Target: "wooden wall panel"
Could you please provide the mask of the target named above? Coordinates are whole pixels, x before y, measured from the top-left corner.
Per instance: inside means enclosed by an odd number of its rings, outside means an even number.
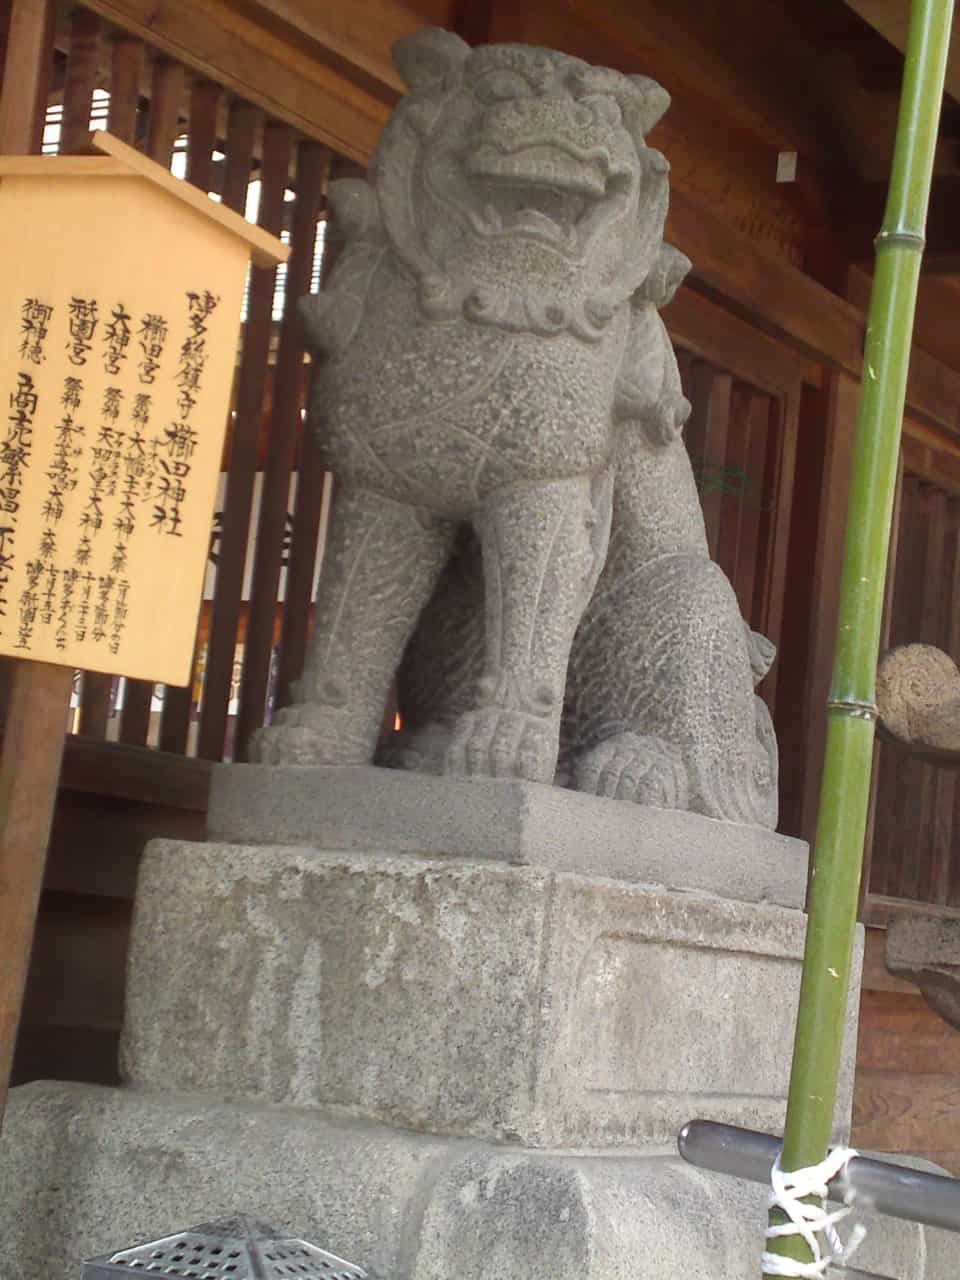
[[[960,899],[956,878],[960,871],[960,831],[956,772],[921,761],[890,740],[878,741],[870,829],[870,857],[865,904],[866,919],[879,919],[890,898],[946,906]],[[913,643],[935,644],[956,658],[960,655],[960,623],[957,616],[960,603],[960,502],[942,488],[914,474],[905,473],[896,529],[897,536],[883,647]]]
[[[852,1141],[860,1149],[919,1155],[940,1165],[955,1175],[960,1175],[960,1132],[956,1119],[960,1111],[960,1076],[935,1073],[903,1073],[891,1071],[861,1071],[857,1076]]]
[[[744,619],[756,630],[769,637],[779,651],[787,586],[787,562],[793,535],[793,508],[800,407],[804,373],[816,374],[768,338],[754,333],[739,322],[728,323],[729,318],[718,308],[681,291],[682,305],[672,304],[667,317],[685,393],[693,407],[683,435],[698,489],[709,550],[734,587]],[[778,734],[794,754],[799,754],[802,726],[796,719],[796,699],[779,712],[777,694],[781,662],[777,659],[758,689],[771,711]],[[794,796],[783,831],[797,833],[797,804]],[[808,581],[812,572],[809,551],[800,563],[799,573]],[[802,667],[808,654],[798,647],[795,661]],[[794,765],[784,777],[796,775]]]
[[[737,381],[733,386],[722,475],[720,483],[719,522],[715,559],[732,583],[736,583],[742,520],[745,506],[743,485],[747,473],[752,394],[751,389]]]
[[[780,799],[781,831],[803,834],[804,768],[808,753],[808,724],[807,707],[811,677],[811,623],[818,613],[818,600],[814,593],[814,570],[820,518],[827,423],[827,395],[821,388],[798,386],[787,398],[784,415],[786,447],[790,447],[795,461],[791,513],[784,513],[777,489],[765,484],[765,494],[771,494],[776,502],[772,515],[785,526],[783,564],[769,569],[766,580],[779,596],[775,603],[779,636],[778,655],[773,669],[777,677],[778,742],[780,749]],[[803,433],[803,448],[797,451],[797,435]]]
[[[755,598],[758,584],[763,572],[765,548],[761,539],[762,531],[769,538],[772,532],[770,524],[763,522],[768,451],[772,453],[777,426],[773,403],[769,396],[752,393],[748,413],[748,439],[745,457],[743,491],[736,572],[733,583],[744,618],[759,630],[761,625]]]
[[[802,711],[805,719],[801,827],[802,836],[811,842],[815,836],[826,735],[826,705],[831,677],[839,603],[841,559],[838,549],[843,546],[859,386],[854,379],[842,374],[834,374],[829,381],[826,431],[816,548],[813,562],[812,607],[809,618],[809,657]]]
[[[708,545],[712,556],[717,557],[723,501],[723,482],[731,417],[733,380],[730,374],[696,360],[692,372],[693,410],[687,429],[693,447],[692,462],[700,494]]]
[[[915,987],[887,973],[883,963],[885,932],[877,928],[866,931],[854,1094],[852,1143],[861,1149],[924,1157],[960,1177],[960,1032],[949,1026],[931,1009]]]

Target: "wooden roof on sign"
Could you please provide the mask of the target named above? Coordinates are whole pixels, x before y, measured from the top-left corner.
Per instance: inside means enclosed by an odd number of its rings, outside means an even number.
[[[47,176],[68,177],[138,177],[151,182],[167,194],[179,200],[248,243],[254,266],[273,267],[289,258],[290,248],[277,238],[211,198],[198,188],[175,176],[167,169],[105,131],[99,130],[90,135],[90,147],[100,154],[58,156],[0,156],[0,179],[5,176],[43,177]]]

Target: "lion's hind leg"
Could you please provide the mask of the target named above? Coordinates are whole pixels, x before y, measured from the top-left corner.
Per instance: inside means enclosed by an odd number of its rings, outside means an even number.
[[[658,806],[693,810],[715,818],[774,828],[777,818],[776,746],[766,709],[753,691],[763,663],[756,640],[743,622],[733,590],[719,567],[704,556],[685,553],[659,557],[616,581],[601,582],[574,648],[573,668],[580,732],[573,782],[577,789]]]

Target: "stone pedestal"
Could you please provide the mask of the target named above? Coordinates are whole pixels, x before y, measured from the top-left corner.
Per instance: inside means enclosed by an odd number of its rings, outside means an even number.
[[[332,1103],[411,1129],[553,1147],[606,1146],[670,1141],[685,1121],[708,1110],[711,1117],[773,1131],[782,1123],[805,924],[800,912],[537,868],[298,849],[159,842],[150,847],[142,870],[131,959],[122,1059],[125,1078],[142,1088],[211,1089],[225,1096],[304,1107]],[[840,1126],[849,1112],[854,1040],[850,1034],[844,1066]]]
[[[803,915],[780,900],[802,889],[805,848],[797,842],[684,814],[651,811],[524,784],[431,782],[438,804],[416,804],[424,779],[377,771],[274,771],[249,766],[221,770],[213,788],[213,843],[156,842],[145,855],[137,901],[122,1056],[127,1088],[37,1084],[13,1092],[0,1155],[0,1274],[7,1280],[74,1277],[80,1257],[235,1212],[251,1212],[359,1262],[378,1280],[448,1280],[506,1274],[525,1280],[618,1280],[626,1275],[671,1280],[691,1271],[754,1278],[762,1240],[764,1190],[690,1169],[673,1154],[677,1129],[696,1115],[778,1132],[782,1125],[803,938]],[[938,1236],[902,1226],[874,1233],[887,1274],[940,1280]],[[755,846],[766,902],[729,898],[737,864]],[[838,1138],[848,1126],[855,1038],[853,995],[837,1120]],[[260,788],[288,797],[273,823],[262,807],[227,803]],[[361,796],[364,849],[350,835],[345,805],[352,788]],[[893,1245],[927,1261],[890,1271]],[[260,845],[236,843],[248,821]],[[477,856],[480,832],[498,857]],[[687,877],[697,892],[665,888]]]

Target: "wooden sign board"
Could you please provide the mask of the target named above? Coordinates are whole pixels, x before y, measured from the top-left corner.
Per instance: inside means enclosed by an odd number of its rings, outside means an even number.
[[[287,257],[287,247],[108,135],[94,134],[93,142],[106,156],[0,158],[0,654],[185,686],[189,680],[240,330],[241,304],[248,262],[273,265]]]

